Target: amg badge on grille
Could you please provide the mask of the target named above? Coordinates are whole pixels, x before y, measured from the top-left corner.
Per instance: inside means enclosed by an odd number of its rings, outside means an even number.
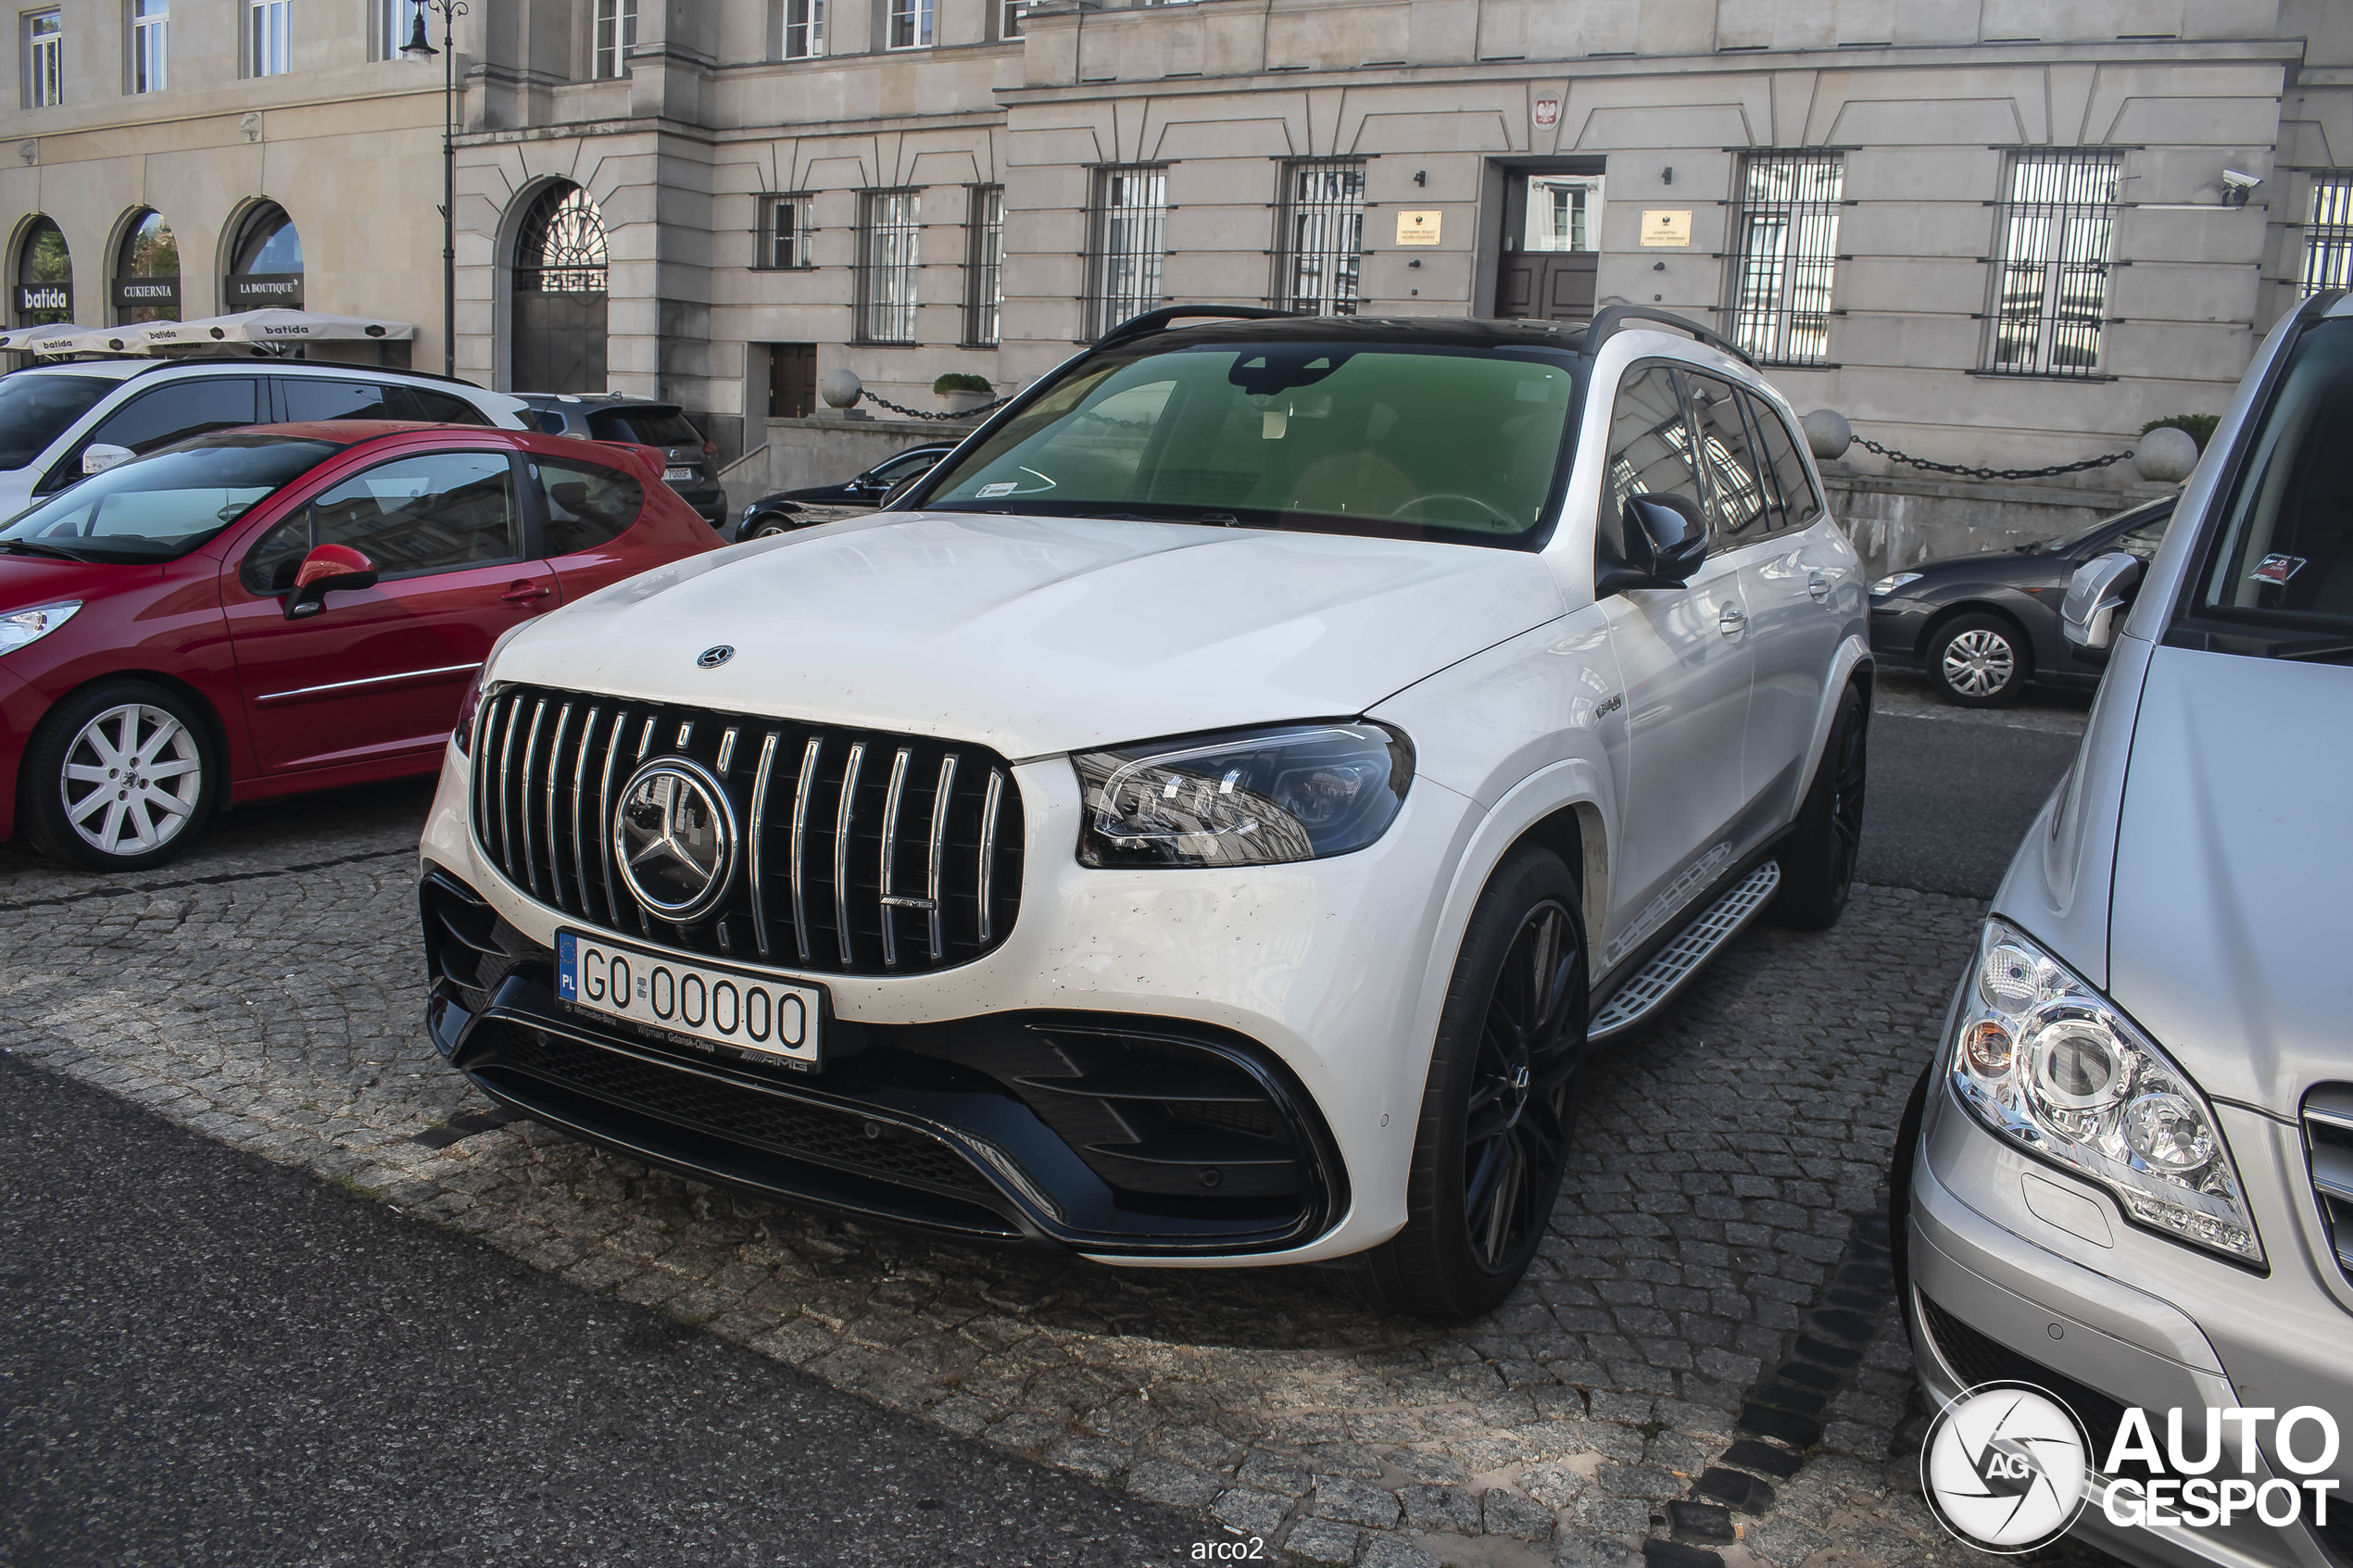
[[[699,668],[711,669],[719,667],[734,657],[736,649],[730,645],[717,645],[703,651],[695,660]]]

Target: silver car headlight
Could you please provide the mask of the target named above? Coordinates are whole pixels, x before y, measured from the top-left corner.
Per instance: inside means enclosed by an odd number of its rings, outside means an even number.
[[[82,608],[82,601],[58,601],[0,615],[0,655],[29,645],[60,627]]]
[[[2109,1189],[2130,1218],[2158,1232],[2259,1268],[2265,1258],[2219,1123],[2203,1094],[2173,1062],[2101,995],[2015,928],[1994,919],[1987,922],[1951,1056],[1948,1078],[1959,1099],[1996,1134]]]
[[[1870,585],[1869,594],[1871,597],[1884,597],[1920,579],[1923,574],[1916,571],[1904,571],[1891,574],[1879,579]]]
[[[1301,723],[1073,755],[1087,813],[1077,858],[1089,867],[1220,867],[1278,864],[1346,853],[1377,841],[1400,811],[1415,769],[1412,747],[1403,734],[1370,721]]]

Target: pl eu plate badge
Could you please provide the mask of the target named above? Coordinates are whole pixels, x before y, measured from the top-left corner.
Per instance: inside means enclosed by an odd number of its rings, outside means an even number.
[[[570,933],[562,933],[559,938],[560,947],[558,970],[560,998],[566,1002],[576,1002],[577,937]]]

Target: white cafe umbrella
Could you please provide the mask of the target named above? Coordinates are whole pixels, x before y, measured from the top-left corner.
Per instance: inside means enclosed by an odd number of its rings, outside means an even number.
[[[0,351],[28,352],[47,355],[82,351],[70,347],[48,346],[57,341],[69,341],[93,330],[70,324],[45,324],[15,329],[0,333]]]
[[[226,344],[247,345],[287,343],[407,341],[415,338],[417,329],[413,323],[340,316],[279,307],[265,308],[177,323],[151,323],[135,330],[149,351],[216,346]]]

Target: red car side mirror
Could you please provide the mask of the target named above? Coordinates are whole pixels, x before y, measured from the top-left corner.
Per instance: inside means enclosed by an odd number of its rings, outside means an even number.
[[[379,574],[372,561],[359,550],[346,546],[327,544],[312,549],[298,567],[294,586],[284,601],[284,618],[290,621],[314,615],[323,610],[325,595],[330,591],[360,589],[375,585]]]

